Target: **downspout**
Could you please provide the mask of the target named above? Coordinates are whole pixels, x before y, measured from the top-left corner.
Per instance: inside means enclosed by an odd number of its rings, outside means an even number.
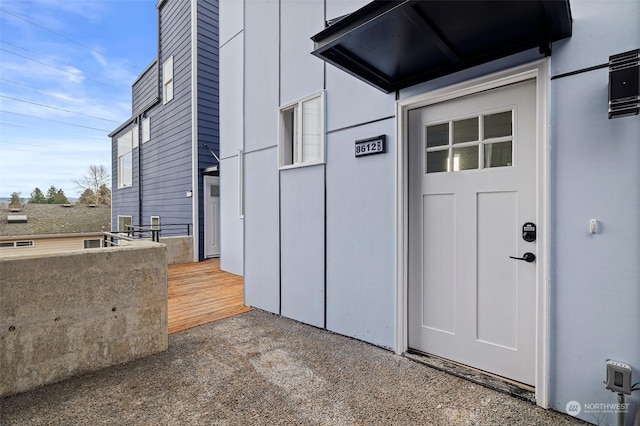
[[[142,115],[138,115],[135,120],[137,129],[138,145],[138,165],[137,163],[138,178],[138,225],[143,227],[143,214],[142,210],[143,206],[142,197],[142,176],[141,169],[142,149],[141,126],[141,119]]]
[[[200,203],[199,178],[199,167],[198,142],[199,138],[198,131],[198,107],[197,78],[198,78],[197,67],[197,0],[191,0],[191,117],[192,149],[192,213],[193,231],[192,238],[194,261],[198,263],[200,248],[199,207]]]

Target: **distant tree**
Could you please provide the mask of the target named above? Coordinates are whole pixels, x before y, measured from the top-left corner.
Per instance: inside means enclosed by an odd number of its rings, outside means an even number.
[[[12,207],[20,207],[22,204],[22,200],[20,197],[20,192],[13,192],[10,197],[10,201],[9,206]]]
[[[38,204],[48,203],[47,202],[47,200],[45,196],[38,186],[37,186],[31,194],[30,198],[29,203]]]
[[[95,200],[96,200],[95,194],[92,190],[87,188],[80,196],[78,199],[78,203],[81,204],[95,204]]]
[[[110,204],[111,195],[110,190],[107,189],[110,182],[110,177],[104,165],[97,165],[93,164],[89,166],[88,173],[79,180],[73,180],[72,182],[76,184],[77,188],[85,190],[90,189],[94,196],[94,200],[91,204]],[[108,191],[108,201],[104,198],[107,194],[100,190],[104,186]]]
[[[106,184],[102,184],[99,189],[98,192],[100,199],[101,204],[110,205],[111,203],[111,190]]]
[[[52,185],[47,192],[47,204],[67,204],[70,202],[62,189],[59,189]]]

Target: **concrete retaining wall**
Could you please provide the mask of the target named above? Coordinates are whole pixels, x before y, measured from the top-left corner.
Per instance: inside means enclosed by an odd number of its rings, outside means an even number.
[[[159,241],[167,246],[167,263],[172,264],[189,263],[194,261],[193,248],[193,236],[178,236],[174,237],[161,237]]]
[[[0,372],[0,397],[28,390],[78,374],[125,362],[167,349],[167,265],[164,245],[141,241],[121,248],[88,250],[51,255],[30,255],[19,258],[0,258]]]

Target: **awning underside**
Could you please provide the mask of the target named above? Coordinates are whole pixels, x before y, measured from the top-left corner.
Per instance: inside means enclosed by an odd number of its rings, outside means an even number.
[[[337,21],[313,37],[314,49],[313,54],[326,61],[385,92],[390,92],[516,53],[538,47],[542,55],[551,55],[551,42],[571,36],[571,16],[569,0],[440,1],[424,0],[408,0],[404,1],[374,1],[361,9]]]

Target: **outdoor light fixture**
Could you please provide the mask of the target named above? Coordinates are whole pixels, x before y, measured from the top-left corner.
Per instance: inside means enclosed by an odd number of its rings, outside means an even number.
[[[609,119],[632,115],[638,115],[640,112],[640,49],[639,49],[615,55],[609,57],[609,106],[608,113]]]

